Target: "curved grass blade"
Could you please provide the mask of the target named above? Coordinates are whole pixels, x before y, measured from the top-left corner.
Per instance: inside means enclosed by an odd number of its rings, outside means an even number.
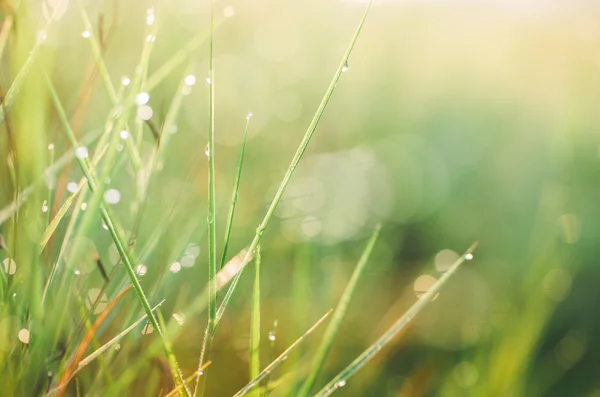
[[[300,337],[293,343],[279,356],[253,379],[245,386],[234,395],[234,397],[239,397],[244,395],[251,391],[254,387],[258,385],[260,381],[268,375],[284,361],[288,358],[289,354],[299,346],[301,342],[315,330],[318,326],[322,324],[327,317],[333,312],[330,310],[324,315]]]
[[[376,341],[335,377],[314,396],[321,397],[329,396],[339,388],[345,385],[348,378],[358,371],[368,362],[388,343],[402,330],[409,324],[412,319],[424,309],[439,292],[444,285],[448,280],[457,270],[464,261],[471,259],[473,250],[478,246],[476,242],[461,256],[455,262],[426,293],[422,296]]]
[[[141,304],[149,319],[151,324],[158,333],[161,339],[167,357],[171,356],[172,352],[168,344],[148,301],[135,272],[135,267],[131,252],[127,249],[127,243],[111,211],[102,204],[100,204],[101,217],[106,225],[125,267],[137,297]],[[77,140],[69,124],[68,118],[60,101],[57,93],[50,79],[46,76],[47,84],[61,122],[62,123],[68,138],[74,148],[79,147]],[[95,192],[98,188],[99,182],[92,170],[88,158],[77,158],[83,173],[87,180],[90,191]],[[182,381],[181,373],[177,365],[171,367],[175,384],[179,385]]]
[[[252,309],[250,354],[250,380],[258,377],[260,370],[260,293],[260,268],[261,260],[260,245],[256,249],[255,273]]]
[[[365,268],[379,235],[382,226],[378,224],[372,234],[362,254],[347,286],[335,310],[331,321],[328,326],[315,356],[311,370],[299,393],[300,397],[308,396],[309,395],[320,372],[326,357],[340,329],[358,282]]]
[[[272,202],[267,211],[262,221],[257,228],[256,233],[248,249],[248,253],[242,262],[240,270],[236,275],[231,284],[221,304],[218,317],[221,317],[236,288],[245,267],[250,262],[250,253],[254,252],[260,241],[265,230],[287,187],[295,170],[303,155],[317,127],[327,105],[334,91],[342,73],[346,70],[346,65],[365,22],[372,4],[372,0],[370,0],[349,44],[349,45],[315,113],[283,178]]]
[[[92,326],[85,335],[78,347],[72,359],[65,369],[60,379],[56,388],[57,389],[56,396],[60,397],[65,393],[67,385],[72,377],[73,372],[77,367],[84,353],[91,341],[94,335],[109,313],[120,299],[130,290],[134,287],[129,285],[116,296],[107,306],[96,319]]]

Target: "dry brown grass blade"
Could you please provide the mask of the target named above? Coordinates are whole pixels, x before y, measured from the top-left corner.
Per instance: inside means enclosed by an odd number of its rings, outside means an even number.
[[[115,306],[126,293],[134,287],[130,284],[113,299],[96,319],[91,327],[84,336],[77,349],[72,359],[66,367],[60,379],[56,388],[56,397],[62,397],[64,394],[75,370],[77,369],[79,362],[82,358],[96,332],[114,306]]]

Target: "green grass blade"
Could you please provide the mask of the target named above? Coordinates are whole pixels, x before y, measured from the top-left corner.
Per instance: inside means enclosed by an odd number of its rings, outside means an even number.
[[[293,352],[301,343],[307,337],[317,328],[322,324],[327,317],[331,314],[332,310],[330,310],[324,315],[301,336],[294,342],[279,356],[253,379],[233,396],[235,397],[239,397],[244,395],[251,391],[254,387],[258,385],[261,380],[271,373],[283,362],[288,358],[289,354]]]
[[[88,365],[99,356],[110,348],[110,347],[114,345],[147,318],[147,314],[145,314],[137,320],[131,325],[93,352],[91,353],[79,362],[78,367],[73,374],[74,375]],[[166,301],[164,299],[151,309],[154,311],[162,305]]]
[[[228,215],[224,240],[223,252],[222,253],[220,265],[220,269],[222,269],[225,263],[229,244],[235,211],[239,195],[239,188],[244,160],[247,141],[247,136],[250,120],[253,115],[249,114],[247,115],[242,146],[238,164],[236,177],[235,181]]]
[[[215,91],[214,60],[214,26],[215,0],[211,1],[211,23],[209,53],[209,73],[208,77],[209,87],[209,126],[208,142],[206,150],[206,154],[208,158],[208,214],[207,218],[208,228],[208,282],[209,286],[208,307],[208,323],[203,342],[198,367],[201,368],[205,359],[209,359],[216,326],[217,306],[217,281],[216,236],[215,177],[214,117],[215,113],[214,99]],[[199,397],[203,397],[206,376],[200,383],[200,375],[197,375],[194,391],[194,397],[196,396],[199,386],[201,382]]]
[[[154,328],[160,336],[167,357],[171,356],[172,352],[161,329],[136,275],[134,261],[131,254],[127,248],[127,243],[111,211],[102,204],[100,206],[101,216],[107,227],[113,241],[122,260],[125,265],[126,270],[134,289],[136,295]],[[67,117],[54,86],[46,75],[47,85],[49,89],[51,97],[68,138],[74,148],[80,147],[71,128]],[[98,182],[96,177],[91,168],[90,161],[86,158],[77,158],[80,166],[87,180],[89,188],[93,192],[98,189]],[[175,384],[179,385],[183,382],[181,373],[176,363],[174,364],[169,360]]]
[[[251,329],[250,350],[250,380],[258,377],[260,370],[260,268],[261,260],[260,245],[256,249],[255,271],[254,288],[253,292],[252,313]]]
[[[474,243],[462,256],[458,258],[455,262],[439,279],[434,285],[409,308],[407,312],[403,315],[376,341],[370,346],[315,395],[315,397],[322,397],[329,396],[339,388],[345,385],[348,378],[359,370],[374,357],[379,353],[384,346],[388,343],[402,330],[424,309],[439,292],[444,285],[448,280],[457,270],[464,261],[472,259],[472,253],[478,243]]]
[[[345,53],[329,85],[297,149],[272,201],[262,221],[257,228],[256,233],[248,249],[248,253],[242,262],[240,271],[236,275],[231,284],[220,306],[219,311],[221,316],[238,284],[244,269],[250,260],[250,253],[253,253],[261,240],[264,232],[288,185],[294,172],[304,153],[317,127],[327,105],[345,68],[357,40],[368,15],[373,0],[370,0],[361,19]]]
[[[349,282],[335,310],[331,321],[326,330],[321,343],[314,358],[311,370],[299,393],[300,397],[308,396],[309,395],[320,372],[326,357],[339,331],[360,278],[365,268],[379,235],[381,229],[381,225],[377,225],[368,242],[353,273]]]

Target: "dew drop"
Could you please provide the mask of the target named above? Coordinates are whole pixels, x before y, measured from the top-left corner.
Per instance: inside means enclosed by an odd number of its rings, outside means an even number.
[[[42,212],[46,213],[47,212],[49,208],[46,200],[44,200],[42,207]]]
[[[86,204],[85,202],[81,204],[81,210],[84,211],[87,209],[87,202]]]
[[[341,380],[337,382],[336,385],[338,387],[344,387],[346,385],[346,381],[345,380]]]
[[[136,267],[136,273],[141,276],[144,276],[147,272],[147,267],[145,265],[141,264]]]
[[[152,325],[149,322],[145,324],[144,328],[143,328],[141,333],[144,335],[148,335],[154,332],[154,329]]]
[[[473,259],[473,255],[470,253],[469,253],[465,255],[465,260],[467,260],[468,261]]]
[[[137,113],[137,115],[138,119],[145,120],[149,120],[151,119],[153,115],[153,111],[151,107],[146,105],[147,106],[142,106],[138,108]]]
[[[130,78],[127,76],[122,76],[121,80],[121,84],[124,86],[128,86],[131,82]]]
[[[201,370],[199,370],[197,373],[198,376],[201,376],[205,373]]]
[[[30,331],[24,328],[18,332],[18,338],[22,343],[27,344],[29,343],[30,337]]]
[[[147,92],[142,92],[138,94],[137,94],[135,98],[135,101],[136,105],[140,106],[144,105],[149,102],[150,96]]]
[[[150,43],[155,41],[155,36],[151,34],[149,34],[146,38],[146,42]]]
[[[146,17],[146,24],[150,26],[154,24],[155,18],[154,14],[153,13],[149,13]]]
[[[192,74],[190,74],[185,77],[184,81],[187,86],[191,86],[195,85],[196,81],[196,77]]]
[[[124,148],[125,147],[121,144],[119,144],[116,146],[116,150],[119,152],[122,152]]]
[[[173,262],[170,267],[169,270],[173,273],[178,273],[181,269],[181,264],[178,262]]]
[[[75,269],[74,272],[75,275],[80,275],[81,273],[79,269]]]
[[[108,189],[104,194],[104,198],[107,203],[113,205],[117,204],[121,199],[121,194],[119,190],[115,189]]]
[[[211,80],[210,76],[207,76],[206,78],[206,82],[207,84],[211,84]]]
[[[70,193],[74,193],[77,191],[78,187],[78,183],[72,181],[67,183],[67,189]]]
[[[348,64],[347,60],[342,68],[342,72],[344,72],[348,71],[349,67]]]
[[[120,344],[116,344],[114,348],[115,351],[119,351],[121,349],[121,345]]]
[[[107,225],[103,222],[102,224],[102,228],[108,231],[109,229]]]
[[[89,154],[87,147],[83,146],[81,146],[77,148],[75,153],[77,158],[82,159],[88,158]]]
[[[173,313],[173,315],[172,316],[179,325],[183,325],[185,321],[185,316],[181,313]]]
[[[268,335],[268,339],[271,341],[275,341],[276,339],[276,335],[274,331],[270,331]]]
[[[13,275],[15,274],[17,270],[17,266],[15,261],[14,260],[10,258],[5,258],[2,263],[5,272],[9,275]]]
[[[208,158],[210,155],[210,147],[208,143],[207,144],[205,148],[205,154]]]
[[[246,114],[246,119],[249,120],[253,117],[253,113],[252,112],[248,112],[247,116]]]
[[[56,146],[52,143],[51,142],[48,146],[48,150],[51,151],[53,151],[55,147]]]
[[[91,33],[87,30],[84,30],[82,33],[82,37],[87,39],[91,37]]]
[[[121,139],[126,140],[129,136],[129,135],[128,131],[124,130],[123,129],[120,133],[120,135]]]

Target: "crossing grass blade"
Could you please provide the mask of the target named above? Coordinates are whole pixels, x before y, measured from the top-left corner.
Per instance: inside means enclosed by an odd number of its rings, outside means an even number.
[[[299,393],[299,397],[309,396],[332,345],[339,331],[361,276],[365,268],[379,235],[381,229],[381,225],[377,225],[370,238],[362,254],[347,286],[335,310],[331,321],[326,330],[321,343],[315,355],[311,370]]]
[[[239,196],[239,189],[241,177],[245,154],[249,124],[250,124],[251,114],[246,117],[246,124],[244,129],[244,133],[241,151],[239,159],[235,181],[231,199],[225,231],[224,244],[219,269],[222,269],[225,264],[228,251],[228,247],[237,203]]]
[[[158,333],[161,339],[166,355],[170,357],[172,353],[148,301],[139,281],[136,276],[133,256],[127,247],[127,242],[120,229],[111,211],[102,204],[100,206],[101,216],[106,225],[116,247],[120,257],[124,264],[136,295],[154,328]],[[49,91],[59,117],[68,138],[73,148],[80,147],[71,128],[66,114],[55,89],[50,79],[46,76],[46,80]],[[98,187],[98,181],[87,158],[81,158],[77,157],[78,162],[87,181],[89,188],[93,193]],[[181,373],[176,363],[169,362],[175,384],[180,385],[182,381]]]
[[[323,397],[331,395],[339,388],[345,385],[347,380],[380,352],[382,348],[386,345],[402,330],[428,305],[450,278],[458,269],[464,261],[472,259],[472,253],[478,245],[475,242],[465,253],[458,258],[455,262],[439,279],[427,292],[423,295],[376,341],[370,346],[316,394],[315,397]]]
[[[251,261],[250,256],[256,249],[261,240],[265,230],[271,219],[291,179],[293,174],[303,155],[315,131],[332,95],[342,74],[345,70],[349,58],[366,20],[372,4],[372,0],[370,0],[338,67],[300,143],[294,156],[293,157],[273,199],[262,221],[257,228],[256,233],[241,264],[240,270],[234,278],[223,300],[219,309],[219,313],[217,317],[221,317],[235,290],[243,273],[244,268]]]
[[[310,334],[324,322],[327,317],[331,314],[332,310],[330,310],[324,315],[301,336],[294,342],[279,356],[244,387],[235,394],[234,397],[240,397],[251,391],[254,387],[258,385],[261,380],[271,373],[283,362],[288,358],[289,354],[293,352]]]

